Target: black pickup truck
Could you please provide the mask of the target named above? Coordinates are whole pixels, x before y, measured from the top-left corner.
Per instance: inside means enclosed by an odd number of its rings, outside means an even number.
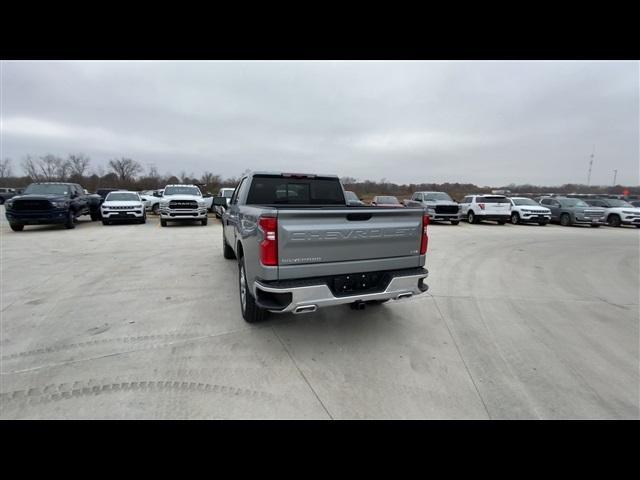
[[[99,196],[85,194],[85,190],[80,185],[72,183],[44,182],[30,184],[21,195],[12,198],[6,201],[6,217],[13,231],[22,231],[25,225],[38,225],[61,224],[70,229],[74,228],[76,219],[83,215],[90,215],[92,222],[100,219],[99,203]]]

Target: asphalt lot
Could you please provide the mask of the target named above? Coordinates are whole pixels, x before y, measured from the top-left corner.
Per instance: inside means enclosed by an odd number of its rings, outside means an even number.
[[[430,292],[419,297],[356,311],[343,305],[306,315],[272,315],[267,322],[254,326],[244,323],[239,310],[236,263],[222,258],[220,222],[212,218],[206,228],[196,224],[160,228],[157,218],[149,217],[147,225],[103,226],[84,217],[73,231],[55,227],[28,227],[20,234],[9,230],[2,207],[0,224],[1,258],[0,391],[1,419],[87,418],[116,419],[272,418],[277,419],[639,419],[639,263],[640,229],[510,225],[431,225],[428,257]]]

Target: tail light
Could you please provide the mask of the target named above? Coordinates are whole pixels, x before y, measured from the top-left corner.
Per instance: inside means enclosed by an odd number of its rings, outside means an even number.
[[[426,254],[428,243],[428,234],[427,229],[429,222],[429,216],[428,214],[424,214],[422,220],[422,235],[420,253],[422,255]]]
[[[478,203],[478,207],[479,206],[481,210],[485,210],[485,204],[483,203]]]
[[[278,266],[277,233],[277,218],[273,217],[259,217],[259,227],[263,234],[263,239],[260,244],[260,248],[261,264],[268,266]]]

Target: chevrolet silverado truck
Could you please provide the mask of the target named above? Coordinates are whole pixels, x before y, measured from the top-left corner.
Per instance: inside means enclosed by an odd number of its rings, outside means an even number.
[[[164,189],[159,208],[161,226],[166,228],[168,220],[174,222],[190,221],[199,220],[203,226],[206,225],[208,220],[206,203],[199,188],[195,185],[167,185]]]
[[[78,217],[84,215],[90,215],[92,222],[100,218],[99,201],[91,195],[86,195],[80,185],[72,183],[51,182],[31,183],[21,195],[15,196],[7,201],[5,214],[12,230],[17,231],[22,231],[25,225],[38,225],[61,224],[68,229],[74,228]]]
[[[365,305],[407,298],[424,292],[429,288],[424,282],[429,273],[424,267],[428,241],[427,228],[429,217],[421,208],[348,207],[342,184],[337,176],[254,172],[242,177],[222,218],[222,242],[224,258],[238,260],[238,278],[240,305],[243,318],[248,322],[262,321],[268,312],[301,314],[315,311],[319,308],[342,304],[351,304],[353,308],[362,309]],[[226,199],[215,196],[214,204],[226,206]]]
[[[431,220],[442,221],[448,221],[453,225],[458,225],[460,220],[459,209],[459,205],[445,192],[425,192],[413,192],[411,199],[402,201],[406,207],[423,207],[427,212]]]

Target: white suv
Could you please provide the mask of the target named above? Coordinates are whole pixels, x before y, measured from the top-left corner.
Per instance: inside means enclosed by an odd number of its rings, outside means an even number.
[[[503,225],[510,220],[511,208],[511,204],[505,195],[492,195],[486,194],[484,195],[468,195],[460,203],[460,215],[462,219],[466,219],[470,224],[474,223],[478,223],[484,220],[490,220],[497,221],[498,224]]]
[[[124,190],[122,191],[113,191],[107,194],[106,198],[100,206],[100,210],[103,225],[110,225],[113,221],[130,220],[136,220],[140,223],[146,223],[146,215],[144,203],[138,193]]]
[[[537,223],[542,227],[551,221],[551,210],[541,205],[530,198],[520,197],[512,197],[508,199],[511,205],[511,224],[528,223]]]
[[[166,227],[168,221],[186,221],[199,220],[203,226],[207,224],[207,208],[206,203],[199,188],[194,185],[167,185],[164,190],[159,209],[161,226]]]

